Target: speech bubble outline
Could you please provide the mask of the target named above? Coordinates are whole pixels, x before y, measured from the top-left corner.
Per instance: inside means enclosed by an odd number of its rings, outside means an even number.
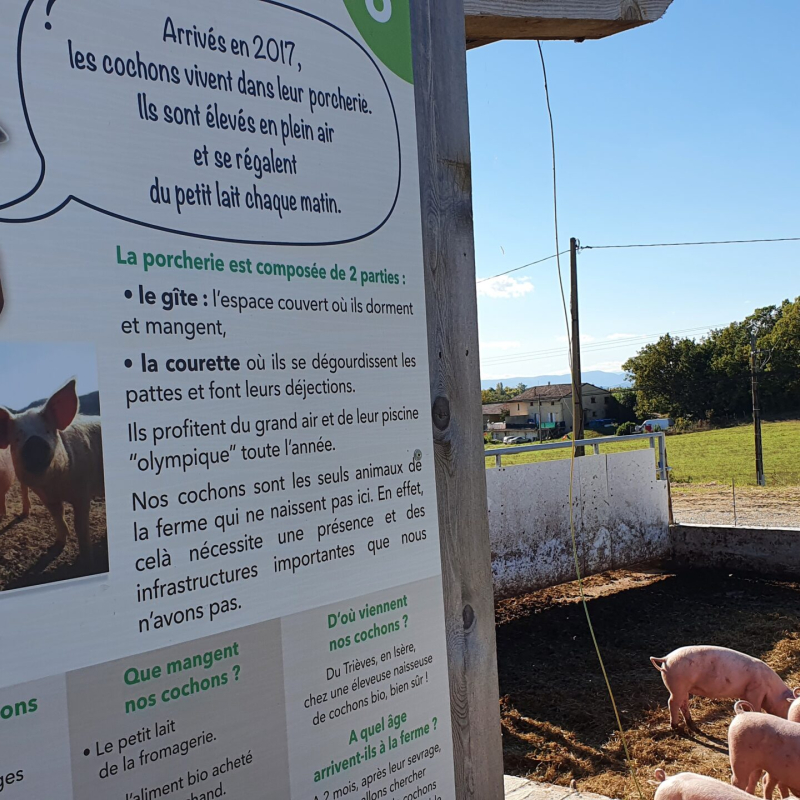
[[[403,164],[400,131],[395,102],[388,84],[374,57],[356,38],[333,23],[309,12],[288,5],[277,0],[257,0],[263,3],[295,13],[323,24],[336,31],[356,45],[369,60],[377,72],[386,91],[391,107],[395,129],[398,158],[397,186],[392,204],[385,218],[371,230],[363,234],[345,239],[319,242],[244,239],[189,232],[138,220],[108,210],[70,194],[58,205],[47,212],[26,218],[0,218],[0,224],[23,224],[40,221],[55,215],[73,202],[112,218],[150,229],[205,240],[241,244],[304,247],[316,247],[348,244],[368,238],[385,226],[395,211],[401,190]],[[0,211],[16,206],[32,197],[42,186],[46,173],[46,159],[39,145],[30,120],[25,93],[22,71],[22,50],[23,34],[31,7],[40,0],[28,0],[21,19],[17,40],[17,75],[24,116],[27,128],[41,165],[39,177],[33,187],[19,198],[0,204]],[[49,0],[47,10],[48,17],[55,0]]]

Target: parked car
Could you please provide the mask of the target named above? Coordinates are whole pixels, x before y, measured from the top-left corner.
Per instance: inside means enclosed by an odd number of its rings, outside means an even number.
[[[616,420],[608,418],[603,419],[593,419],[588,422],[585,427],[590,430],[600,433],[606,433],[611,434],[615,433],[618,424]]]
[[[520,444],[529,443],[532,441],[529,437],[521,436],[508,436],[504,437],[503,442],[505,444]]]
[[[661,418],[657,419],[653,419],[645,420],[641,425],[637,425],[635,429],[637,433],[645,433],[665,431],[674,425],[673,420],[666,418]]]

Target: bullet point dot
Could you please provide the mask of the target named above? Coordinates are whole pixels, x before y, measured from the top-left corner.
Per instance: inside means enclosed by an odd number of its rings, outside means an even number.
[[[133,295],[132,291],[130,290],[126,290],[124,294],[127,299],[131,299]]]
[[[131,359],[126,359],[124,363],[126,367],[127,368],[131,368],[133,365],[133,363]]]
[[[91,749],[87,748],[84,751],[84,756],[89,756],[90,754],[90,750]]]

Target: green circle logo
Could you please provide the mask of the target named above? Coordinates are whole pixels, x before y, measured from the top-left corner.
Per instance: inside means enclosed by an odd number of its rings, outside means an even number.
[[[344,0],[347,11],[367,44],[378,59],[388,68],[405,81],[413,84],[413,71],[411,41],[409,0]]]

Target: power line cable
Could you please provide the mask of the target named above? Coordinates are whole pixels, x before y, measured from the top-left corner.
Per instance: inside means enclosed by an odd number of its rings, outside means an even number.
[[[714,328],[703,326],[702,327],[651,334],[627,338],[620,340],[603,341],[582,345],[582,351],[600,351],[633,345],[650,343],[654,339],[667,335],[678,335],[708,331]],[[563,346],[539,351],[528,351],[520,353],[511,353],[487,358],[481,363],[492,364],[522,360],[535,357],[547,357],[563,353],[565,348]]]
[[[737,240],[717,240],[685,242],[651,243],[638,243],[603,245],[580,245],[580,250],[624,249],[643,248],[675,247],[696,246],[765,243],[796,242],[800,241],[800,237],[782,237],[778,238],[743,239]],[[559,253],[550,255],[492,276],[480,279],[475,283],[483,283],[506,275],[553,259],[570,251],[564,250]]]
[[[568,341],[571,349],[571,332],[562,277],[560,258],[561,252],[568,252],[560,250],[559,236],[557,190],[556,151],[553,116],[551,108],[546,67],[541,42],[537,42],[541,62],[550,132],[553,180],[553,202],[555,245],[555,256],[557,264],[557,270],[563,310],[566,324]]]
[[[551,255],[528,263],[486,278],[481,279],[476,281],[478,284],[486,282],[535,265],[551,260],[570,251],[568,249],[560,253]]]
[[[723,327],[725,324],[714,324],[654,333],[644,334],[610,340],[589,343],[581,346],[583,350],[599,351],[624,347],[640,343],[644,344],[655,338],[659,338],[666,335],[679,335],[709,331]],[[493,365],[537,358],[549,357],[563,353],[564,346],[554,348],[495,356],[482,359],[482,364]]]
[[[721,245],[786,242],[795,242],[800,241],[800,237],[782,237],[780,238],[771,238],[728,240],[681,242],[655,243],[639,243],[623,244],[601,245],[582,245],[581,248],[586,250],[646,248]]]
[[[640,800],[645,800],[630,754],[624,729],[593,626],[588,605],[586,600],[578,552],[574,515],[574,471],[576,456],[575,436],[573,431],[570,465],[569,490],[569,510],[570,526],[574,563],[582,604],[593,644],[613,710],[625,756],[625,762],[631,774]],[[550,128],[553,166],[553,195],[556,257],[558,269],[558,276],[568,340],[570,347],[570,366],[572,371],[570,318],[567,309],[560,262],[560,250],[558,234],[557,190],[556,173],[556,157],[554,127],[550,101],[545,62],[541,41],[537,41],[541,62]],[[580,379],[572,375],[573,392],[582,390],[575,385]]]

